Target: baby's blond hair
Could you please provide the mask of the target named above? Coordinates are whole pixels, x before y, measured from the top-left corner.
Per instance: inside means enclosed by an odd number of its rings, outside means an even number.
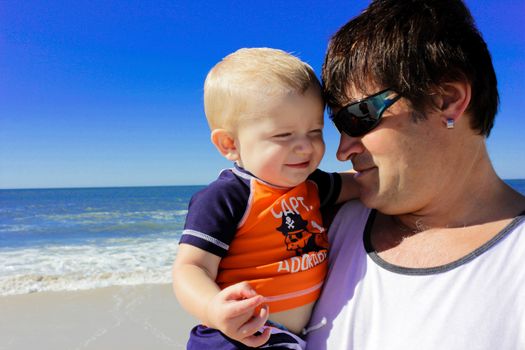
[[[209,125],[212,130],[219,128],[232,129],[247,110],[251,103],[256,102],[257,98],[278,96],[290,93],[303,93],[312,86],[320,90],[320,84],[312,68],[306,63],[294,56],[279,49],[263,48],[242,48],[224,58],[211,69],[207,76],[204,86],[204,105],[206,117]]]

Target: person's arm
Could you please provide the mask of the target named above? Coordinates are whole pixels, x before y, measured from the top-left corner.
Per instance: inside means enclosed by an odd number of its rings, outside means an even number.
[[[354,178],[355,172],[351,171],[347,172],[342,172],[338,174],[341,176],[341,189],[338,197],[335,203],[340,203],[345,202],[349,200],[359,198],[360,194],[359,186],[358,185]]]
[[[221,290],[215,282],[221,257],[188,244],[180,244],[172,270],[173,284],[173,289],[180,303],[186,310],[197,318],[206,326],[218,329],[231,338],[241,342],[248,346],[257,347],[263,344],[268,340],[270,335],[269,328],[259,335],[254,335],[265,323],[268,317],[268,307],[262,307],[258,314],[254,315],[255,309],[263,302],[263,297],[255,292],[245,281]]]

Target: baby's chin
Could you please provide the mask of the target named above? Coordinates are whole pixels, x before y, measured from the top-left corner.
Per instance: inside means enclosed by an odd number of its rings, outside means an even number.
[[[278,186],[281,187],[286,187],[288,188],[295,187],[306,181],[308,177],[307,176],[296,179],[288,179],[284,181],[279,181],[275,184]]]

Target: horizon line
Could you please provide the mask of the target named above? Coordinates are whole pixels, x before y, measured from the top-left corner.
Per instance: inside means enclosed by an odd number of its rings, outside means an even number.
[[[55,186],[47,187],[20,187],[4,188],[0,188],[0,191],[19,190],[52,190],[91,189],[100,189],[123,188],[137,188],[146,187],[150,188],[161,187],[191,187],[206,186],[209,184],[186,184],[182,185],[112,185],[90,186],[75,186],[71,187],[67,186],[63,187],[53,187]],[[509,181],[518,181],[520,180],[525,181],[525,178],[512,178],[508,179],[501,179],[506,182]]]
[[[63,187],[56,187],[52,186],[48,187],[20,187],[4,188],[0,188],[0,191],[21,190],[55,190],[88,189],[99,189],[132,188],[137,188],[146,187],[150,188],[161,187],[190,187],[207,186],[207,184],[186,184],[182,185],[112,185],[90,186],[75,186],[71,187],[67,186]]]

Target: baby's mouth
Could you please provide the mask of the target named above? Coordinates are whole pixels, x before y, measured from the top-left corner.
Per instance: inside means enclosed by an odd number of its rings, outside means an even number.
[[[308,167],[310,162],[309,161],[305,161],[305,162],[289,164],[287,164],[288,167],[297,168],[304,168]]]

